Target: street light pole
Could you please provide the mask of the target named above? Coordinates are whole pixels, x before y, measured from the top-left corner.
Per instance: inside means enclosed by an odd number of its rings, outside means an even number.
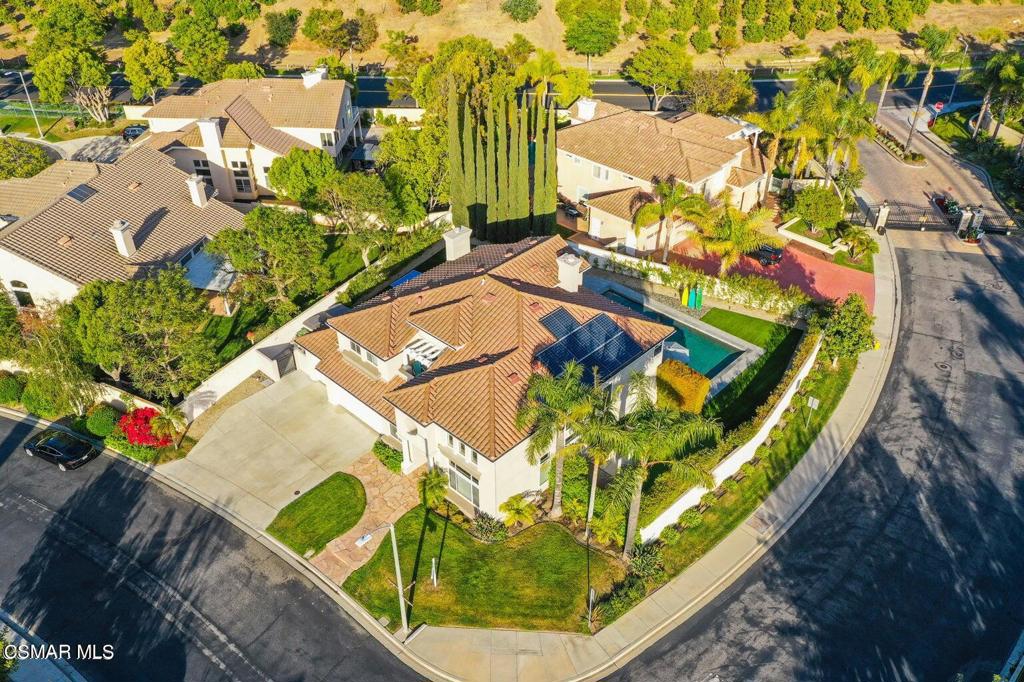
[[[29,93],[22,71],[17,71],[15,72],[9,72],[4,75],[9,77],[15,73],[19,75],[26,97],[36,125],[39,139],[42,140],[44,136]]]
[[[372,538],[374,533],[386,527],[389,528],[395,566],[396,578],[402,624],[402,633],[408,633],[408,624],[402,577],[401,572],[398,549],[396,534],[394,524],[390,523],[378,527],[370,531],[358,538],[355,542],[357,547],[361,547],[368,543]]]

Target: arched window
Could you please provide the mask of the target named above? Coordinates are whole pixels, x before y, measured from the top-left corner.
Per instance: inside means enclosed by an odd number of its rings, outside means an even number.
[[[25,282],[17,280],[11,280],[11,290],[15,297],[19,307],[34,307],[34,301]]]

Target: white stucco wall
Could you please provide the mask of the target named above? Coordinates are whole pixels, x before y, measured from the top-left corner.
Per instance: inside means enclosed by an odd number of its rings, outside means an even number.
[[[46,269],[5,249],[0,248],[0,277],[5,288],[10,292],[12,288],[11,281],[24,282],[36,305],[49,301],[64,302],[71,300],[79,290],[79,285],[61,277]]]

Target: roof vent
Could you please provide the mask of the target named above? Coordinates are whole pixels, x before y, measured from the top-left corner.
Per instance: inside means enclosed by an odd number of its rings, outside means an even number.
[[[506,376],[508,380],[511,384],[517,384],[521,383],[521,377],[517,372],[513,372]]]
[[[486,304],[490,304],[496,299],[496,295],[492,292],[488,292],[483,295],[481,300]]]
[[[65,247],[69,246],[73,240],[73,235],[64,235],[59,238],[56,242],[58,246]]]
[[[505,257],[510,257],[514,255],[514,251],[510,246],[505,252]]]
[[[477,358],[477,362],[480,364],[484,364],[488,361],[488,357],[486,354],[482,354]]]
[[[128,190],[132,192],[135,192],[142,185],[141,181],[132,181],[128,186]]]
[[[474,272],[478,274],[483,273],[487,270],[482,266],[477,266],[474,271]]]
[[[543,308],[541,304],[537,301],[534,301],[529,304],[529,308],[532,312],[539,313]]]

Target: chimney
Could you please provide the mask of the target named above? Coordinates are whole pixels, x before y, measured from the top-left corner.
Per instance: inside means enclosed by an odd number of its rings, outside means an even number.
[[[206,190],[206,182],[197,174],[191,174],[186,181],[188,187],[191,200],[194,205],[200,208],[204,208],[208,201]]]
[[[328,70],[326,66],[321,66],[309,71],[302,72],[302,77],[304,88],[307,89],[311,88],[321,82],[326,76]]]
[[[470,253],[471,247],[470,239],[471,235],[471,229],[464,227],[456,227],[444,233],[446,260],[451,261],[466,255]]]
[[[203,147],[209,149],[220,149],[221,145],[221,133],[219,123],[216,119],[210,118],[196,120],[196,124],[200,132]]]
[[[114,221],[113,225],[109,228],[114,240],[117,250],[122,257],[129,258],[136,252],[136,247],[133,236],[130,232],[130,225],[125,219],[119,219]]]
[[[558,272],[558,286],[566,291],[574,293],[578,291],[582,282],[581,259],[573,253],[565,253],[557,258]]]
[[[580,98],[577,102],[578,118],[582,121],[590,121],[594,116],[596,112],[597,100],[586,98]]]

